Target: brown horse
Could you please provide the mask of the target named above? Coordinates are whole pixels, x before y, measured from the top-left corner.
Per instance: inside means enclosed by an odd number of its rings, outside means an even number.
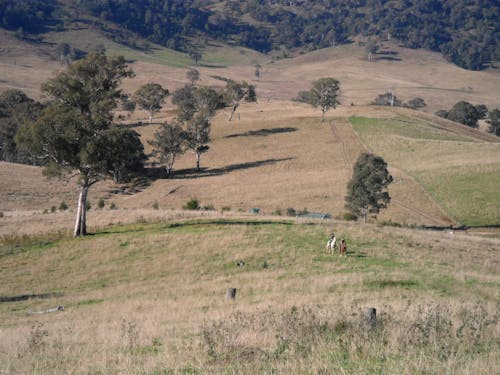
[[[345,239],[342,239],[340,243],[340,253],[341,257],[342,255],[347,256],[347,245]]]

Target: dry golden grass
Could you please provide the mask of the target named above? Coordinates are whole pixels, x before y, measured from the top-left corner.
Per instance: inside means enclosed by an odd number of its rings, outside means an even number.
[[[116,189],[110,182],[103,182],[91,189],[90,200],[94,208],[100,198],[106,199],[107,208],[114,202],[119,208],[130,209],[126,212],[133,220],[142,214],[131,210],[151,209],[156,202],[161,209],[180,209],[189,199],[196,197],[204,207],[211,205],[220,210],[225,207],[233,212],[248,211],[253,207],[259,207],[264,214],[271,214],[279,210],[284,213],[288,207],[326,213],[339,217],[344,211],[345,188],[357,156],[366,149],[345,117],[359,112],[379,117],[391,116],[391,112],[377,108],[343,108],[333,111],[333,122],[320,124],[318,113],[308,106],[290,102],[271,101],[241,106],[240,120],[227,123],[224,113],[220,113],[213,122],[211,149],[201,158],[202,173],[193,173],[194,157],[190,152],[184,155],[175,163],[176,174],[170,179],[158,179],[140,192],[131,195],[113,194]],[[0,167],[3,197],[0,209],[6,212],[0,231],[6,234],[13,229],[30,232],[30,226],[39,227],[36,223],[46,220],[48,227],[70,228],[72,223],[71,215],[39,215],[44,210],[58,205],[64,200],[72,209],[78,192],[73,181],[66,184],[45,179],[38,168],[2,163]],[[452,223],[416,181],[395,168],[393,172],[399,182],[390,188],[395,203],[380,218],[410,224],[445,225]],[[94,226],[106,221],[111,213],[90,210],[89,225]],[[145,144],[152,138],[156,126],[142,126],[137,128]],[[433,155],[425,155],[431,161]],[[17,216],[11,212],[17,210]],[[15,220],[15,216],[24,218]]]
[[[498,297],[498,239],[486,239],[465,233],[434,232],[351,224],[304,225],[240,218],[233,220],[188,221],[109,228],[87,238],[76,240],[68,239],[20,245],[9,250],[3,247],[0,277],[0,296],[59,293],[48,298],[0,303],[0,373],[81,373],[85,372],[126,373],[180,372],[217,373],[225,371],[246,373],[273,368],[279,373],[303,373],[307,370],[352,373],[371,373],[381,365],[386,373],[415,372],[446,372],[487,374],[498,365],[498,320],[495,314]],[[348,238],[349,257],[341,258],[324,253],[324,241],[333,226],[338,235]],[[377,307],[381,324],[379,333],[370,338],[359,324],[359,313],[367,306]],[[38,311],[64,304],[65,311],[51,314],[27,315],[28,310]],[[462,338],[453,336],[464,321],[460,311],[472,314]],[[236,302],[224,301],[226,287],[238,288]],[[446,320],[450,319],[453,335],[449,336]],[[424,343],[407,342],[409,335]],[[245,267],[235,265],[238,260],[245,260]],[[475,339],[478,343],[477,351],[471,349]]]

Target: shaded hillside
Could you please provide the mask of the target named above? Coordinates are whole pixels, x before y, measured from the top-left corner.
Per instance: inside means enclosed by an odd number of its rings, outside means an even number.
[[[63,30],[77,20],[97,26],[118,42],[136,47],[137,34],[151,41],[176,50],[185,51],[205,47],[207,38],[254,49],[264,53],[273,50],[281,51],[282,56],[287,56],[289,49],[311,50],[349,43],[360,37],[363,43],[369,40],[372,46],[387,40],[398,40],[408,48],[425,48],[443,53],[448,60],[466,69],[481,70],[499,59],[498,20],[500,16],[498,4],[493,0],[456,0],[445,2],[431,0],[402,2],[398,1],[346,0],[340,2],[251,0],[241,1],[216,1],[176,0],[167,2],[155,0],[140,1],[130,0],[80,0],[76,2],[17,2],[13,0],[0,0],[0,25],[11,30],[17,30],[20,37],[25,37],[25,32],[40,33],[48,29]]]

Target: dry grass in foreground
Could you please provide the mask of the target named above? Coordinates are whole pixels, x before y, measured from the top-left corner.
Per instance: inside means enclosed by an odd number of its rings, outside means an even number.
[[[499,240],[481,238],[465,233],[436,232],[343,223],[302,225],[286,220],[212,218],[110,227],[83,239],[53,238],[25,239],[8,248],[3,242],[0,254],[0,373],[142,373],[146,374],[259,373],[299,374],[308,373],[389,374],[418,373],[493,374],[499,367],[498,291],[500,280],[498,258]],[[324,242],[332,228],[349,243],[347,259],[325,253]],[[378,308],[378,324],[372,328],[365,325],[361,316],[366,307]],[[63,304],[66,310],[50,314],[27,314],[28,310],[40,311]],[[236,301],[226,301],[224,295],[227,287],[237,287]],[[13,296],[32,296],[16,301]]]

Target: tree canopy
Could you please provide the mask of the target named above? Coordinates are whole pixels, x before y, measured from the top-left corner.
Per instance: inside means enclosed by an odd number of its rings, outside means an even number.
[[[164,89],[160,84],[154,83],[147,83],[139,88],[133,95],[133,101],[141,108],[148,111],[149,121],[150,125],[152,122],[153,114],[159,111],[164,103],[169,93],[168,89]]]
[[[45,166],[45,173],[52,176],[70,176],[76,172],[79,178],[80,192],[74,232],[74,236],[86,234],[86,201],[89,188],[98,181],[110,177],[121,183],[142,168],[145,157],[139,137],[135,131],[119,128],[113,122],[113,111],[122,95],[119,86],[122,78],[131,76],[132,72],[127,67],[122,57],[110,59],[103,55],[94,53],[68,67],[68,69],[42,85],[42,89],[56,100],[45,109],[36,121],[25,124],[18,133],[16,139],[28,153],[39,159],[41,164]]]
[[[393,180],[387,169],[387,164],[381,157],[368,153],[363,153],[358,158],[353,168],[353,175],[347,186],[346,207],[352,213],[366,221],[368,213],[378,214],[381,209],[386,208],[391,199],[387,191],[387,187]]]
[[[224,97],[227,103],[231,107],[230,113],[228,117],[228,121],[232,120],[234,114],[237,110],[242,101],[249,102],[256,102],[257,100],[255,86],[251,85],[244,81],[238,82],[232,80],[228,80],[225,89],[224,93]]]
[[[183,130],[181,122],[174,122],[173,124],[165,123],[154,135],[154,140],[149,142],[153,147],[153,155],[159,156],[160,162],[164,164],[167,176],[171,176],[173,172],[173,166],[178,155],[184,154],[185,135],[185,131]]]
[[[318,80],[313,82],[312,87],[309,92],[309,99],[312,106],[316,108],[320,108],[322,112],[322,116],[321,121],[324,122],[326,112],[331,108],[335,109],[337,104],[339,103],[338,98],[340,91],[339,81],[333,78],[322,78]]]
[[[478,127],[478,120],[484,117],[484,114],[482,108],[473,105],[465,101],[460,101],[455,104],[449,111],[443,110],[436,112],[438,116],[446,118],[452,121],[460,123],[474,128]]]

